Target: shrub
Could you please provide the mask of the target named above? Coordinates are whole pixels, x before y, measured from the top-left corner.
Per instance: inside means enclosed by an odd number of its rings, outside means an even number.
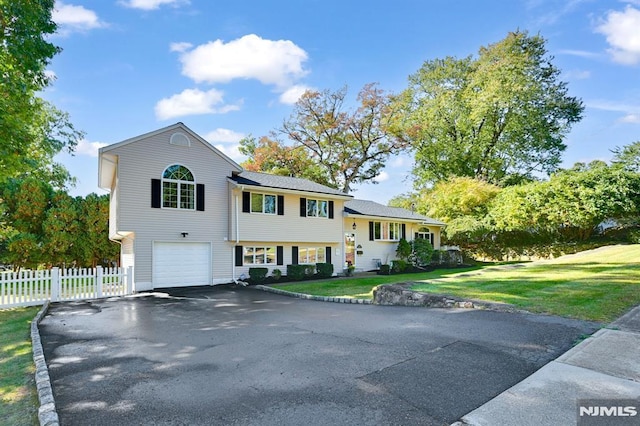
[[[282,271],[279,269],[274,269],[271,274],[272,278],[276,281],[278,281],[281,279],[282,275]]]
[[[404,260],[394,260],[392,264],[392,268],[391,269],[393,273],[400,273],[405,272],[408,266],[408,262]]]
[[[636,244],[640,244],[640,230],[634,230],[629,232],[627,238],[630,243]]]
[[[390,275],[390,265],[386,264],[384,264],[380,266],[379,273],[381,275]]]
[[[332,263],[317,263],[316,265],[316,269],[318,277],[323,278],[328,278],[332,276],[333,274],[334,268]]]
[[[398,244],[398,246],[396,250],[396,254],[399,259],[404,260],[408,260],[412,253],[412,247],[410,243],[405,239],[401,238]]]
[[[417,238],[412,242],[413,248],[413,253],[414,259],[416,266],[425,266],[430,264],[432,259],[433,251],[433,247],[429,241],[426,239]]]
[[[249,268],[249,276],[253,284],[254,283],[261,283],[265,280],[268,273],[268,268],[264,267],[251,267],[253,268]]]
[[[287,276],[292,280],[296,281],[304,279],[305,273],[305,265],[295,265],[291,264],[293,265],[287,265]]]
[[[296,281],[311,277],[315,272],[315,265],[295,265],[287,265],[287,276],[292,280]]]

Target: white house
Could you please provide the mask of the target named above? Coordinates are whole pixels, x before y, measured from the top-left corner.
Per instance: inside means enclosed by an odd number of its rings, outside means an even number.
[[[121,266],[134,266],[136,290],[166,287],[204,285],[233,282],[255,265],[280,270],[286,275],[286,264],[332,263],[337,273],[350,263],[360,270],[371,270],[394,259],[399,238],[429,238],[436,249],[440,246],[440,233],[443,223],[404,209],[388,207],[371,201],[358,200],[332,188],[303,179],[244,171],[241,167],[183,124],[176,124],[102,148],[99,153],[99,187],[110,191],[110,238],[121,243]]]

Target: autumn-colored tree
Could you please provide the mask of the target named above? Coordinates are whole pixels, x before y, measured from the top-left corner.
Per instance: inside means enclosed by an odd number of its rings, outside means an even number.
[[[263,136],[258,141],[250,135],[241,140],[239,149],[242,154],[246,155],[248,159],[240,165],[245,169],[249,171],[268,173],[283,176],[291,176],[308,179],[315,182],[330,186],[333,186],[326,172],[318,163],[313,160],[308,151],[301,147],[288,146],[274,138]]]
[[[354,110],[347,110],[345,103],[347,92],[346,87],[336,91],[307,91],[299,99],[290,118],[284,122],[278,133],[285,136],[294,142],[294,147],[302,147],[307,150],[311,157],[323,170],[331,186],[347,193],[358,183],[375,182],[374,178],[380,174],[389,156],[397,153],[405,146],[404,142],[392,136],[389,130],[395,112],[391,106],[390,97],[375,84],[366,84],[357,97],[358,107]]]

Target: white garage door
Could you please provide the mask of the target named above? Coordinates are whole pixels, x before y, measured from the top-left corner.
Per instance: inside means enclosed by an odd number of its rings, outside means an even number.
[[[182,242],[178,243],[160,242],[155,242],[153,249],[153,282],[154,288],[163,287],[175,287],[201,285],[206,285],[211,284],[211,245],[208,243],[200,243]]]

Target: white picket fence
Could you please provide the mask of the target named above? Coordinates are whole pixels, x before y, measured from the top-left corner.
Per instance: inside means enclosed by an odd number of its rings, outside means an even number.
[[[133,268],[99,268],[69,269],[54,268],[47,270],[27,270],[16,272],[0,272],[0,308],[40,305],[47,301],[53,302],[102,298],[132,294],[134,290]]]

